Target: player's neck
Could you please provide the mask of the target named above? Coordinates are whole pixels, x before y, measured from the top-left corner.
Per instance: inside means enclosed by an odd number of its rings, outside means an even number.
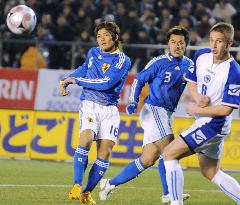
[[[115,46],[109,48],[101,51],[105,52],[112,53],[113,53],[117,51],[119,49]]]
[[[227,52],[220,58],[214,58],[213,61],[214,64],[219,64],[229,59],[231,56],[229,52]]]

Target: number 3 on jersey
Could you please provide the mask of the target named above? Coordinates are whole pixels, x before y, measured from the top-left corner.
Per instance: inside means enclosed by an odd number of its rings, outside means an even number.
[[[171,72],[165,72],[165,77],[164,82],[166,83],[170,82],[171,78]]]

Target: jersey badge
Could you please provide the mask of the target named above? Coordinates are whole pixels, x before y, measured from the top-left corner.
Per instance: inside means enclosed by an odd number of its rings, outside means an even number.
[[[110,64],[104,63],[102,67],[102,70],[104,74],[109,68],[110,66]]]
[[[86,119],[90,122],[93,122],[93,119],[89,117]]]
[[[209,75],[205,75],[204,77],[204,81],[205,83],[209,83],[211,80],[211,76]]]
[[[181,67],[177,66],[176,65],[175,70],[180,70],[180,68]]]

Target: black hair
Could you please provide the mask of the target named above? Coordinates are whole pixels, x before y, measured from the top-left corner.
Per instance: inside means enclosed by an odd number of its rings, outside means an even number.
[[[186,44],[186,46],[188,45],[189,41],[189,33],[184,27],[180,26],[174,26],[174,27],[170,29],[167,33],[167,40],[168,42],[172,34],[184,36],[184,40]]]
[[[99,30],[104,28],[111,34],[112,38],[115,43],[115,46],[119,48],[119,49],[123,49],[122,48],[120,40],[120,30],[118,26],[115,22],[111,21],[105,21],[100,23],[95,27],[94,34],[95,32],[95,37],[96,37]]]

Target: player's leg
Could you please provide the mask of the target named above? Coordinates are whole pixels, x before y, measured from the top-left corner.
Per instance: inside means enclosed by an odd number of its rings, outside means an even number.
[[[87,184],[83,191],[82,195],[80,196],[80,200],[82,203],[91,204],[96,204],[91,195],[91,193],[101,179],[103,177],[109,166],[109,158],[113,147],[115,143],[113,141],[106,139],[101,139],[97,140],[97,158],[92,167],[90,170],[88,177]]]
[[[162,187],[162,194],[163,196],[167,196],[169,194],[166,178],[166,171],[163,158],[161,154],[160,156],[158,166],[158,170]]]
[[[166,178],[166,171],[164,163],[163,157],[161,154],[159,160],[158,165],[158,170],[162,187],[162,198],[161,200],[163,204],[166,204],[170,202],[169,193]],[[163,149],[172,141],[173,141],[174,137],[172,134],[170,136],[162,139],[161,146],[161,152],[162,154]]]
[[[115,143],[113,141],[106,139],[101,139],[97,140],[97,158],[92,167],[89,173],[88,180],[86,187],[84,188],[83,193],[92,191],[103,176],[107,170],[109,166],[109,158],[113,147]]]
[[[141,156],[128,164],[122,169],[120,173],[113,178],[109,180],[110,179],[105,179],[101,180],[100,184],[100,188],[101,190],[99,194],[100,200],[106,200],[109,195],[115,188],[115,187],[128,182],[129,181],[135,178],[142,172],[149,167],[152,166],[159,157],[160,153],[159,141],[156,142],[147,144],[143,148],[143,150]]]
[[[79,199],[80,195],[82,191],[82,184],[83,178],[88,162],[88,156],[89,150],[91,146],[93,137],[94,137],[94,133],[92,130],[86,129],[88,130],[84,130],[80,135],[80,141],[78,146],[75,151],[74,156],[74,185],[70,193],[69,194],[69,198],[72,199]]]
[[[79,109],[80,123],[80,132],[79,144],[75,151],[74,156],[74,185],[70,193],[69,194],[69,198],[72,199],[79,199],[80,195],[82,191],[82,184],[83,178],[86,168],[88,164],[88,154],[93,140],[95,135],[97,132],[98,126],[93,107],[92,102],[88,101],[83,101]]]
[[[104,106],[97,104],[95,104],[95,108],[97,108],[98,112],[97,111],[98,115],[97,117],[99,121],[99,129],[98,134],[95,138],[97,142],[97,158],[92,167],[89,173],[87,184],[83,191],[82,197],[80,201],[84,203],[91,204],[95,204],[95,201],[91,198],[91,193],[97,184],[104,175],[107,170],[109,166],[109,158],[113,147],[117,139],[120,121],[120,116],[118,110],[116,106]]]
[[[239,204],[240,204],[240,186],[238,182],[232,177],[221,170],[219,168],[220,159],[223,145],[223,143],[218,146],[215,144],[211,147],[207,147],[209,148],[204,150],[204,153],[200,154],[199,155],[199,161],[202,174],[208,179],[210,180],[218,186],[222,191]],[[217,151],[217,147],[220,148]]]
[[[168,187],[170,197],[171,201],[171,205],[182,205],[183,203],[183,195],[184,179],[183,172],[178,160],[183,157],[186,156],[191,155],[192,153],[189,149],[188,145],[185,142],[181,137],[177,137],[165,148],[163,154],[164,158],[164,162],[166,170],[166,176]]]

